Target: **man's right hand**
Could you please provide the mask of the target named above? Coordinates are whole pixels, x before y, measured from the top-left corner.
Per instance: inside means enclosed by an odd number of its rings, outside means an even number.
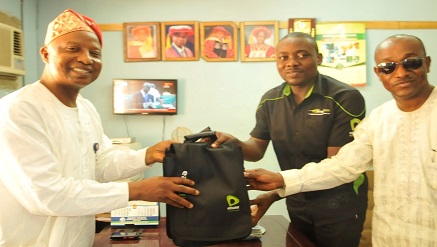
[[[181,194],[199,195],[199,191],[193,188],[194,184],[192,180],[180,177],[164,177],[160,176],[158,177],[154,177],[148,178],[138,181],[130,182],[128,183],[129,189],[129,200],[141,200],[155,202],[162,202],[180,208],[193,208],[194,205],[179,195]]]
[[[217,140],[212,143],[211,146],[211,147],[216,148],[218,147],[224,143],[230,140],[236,139],[238,139],[233,136],[229,134],[221,132],[216,132]]]
[[[244,173],[244,177],[245,177],[248,184],[249,184],[247,188],[251,190],[258,190],[269,191],[285,187],[285,183],[283,178],[281,174],[277,172],[272,172],[265,169],[259,168],[255,169],[246,169]]]
[[[244,160],[254,162],[258,161],[263,158],[266,150],[270,140],[264,140],[252,137],[250,137],[248,141],[243,142],[231,135],[226,133],[220,132],[216,132],[217,140],[211,144],[211,148],[216,148],[228,141],[232,140],[236,140],[238,144],[242,147],[242,149]]]
[[[277,191],[272,191],[270,192],[264,193],[259,195],[254,199],[249,201],[252,206],[251,205],[252,226],[255,226],[258,222],[265,214],[269,208],[273,203],[282,198],[275,192]]]

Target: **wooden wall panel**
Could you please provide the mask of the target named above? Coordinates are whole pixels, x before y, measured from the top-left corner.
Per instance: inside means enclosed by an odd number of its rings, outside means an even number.
[[[367,29],[437,29],[437,22],[416,22],[394,21],[364,21]],[[102,31],[122,31],[122,24],[100,24]],[[288,29],[288,22],[280,22],[279,28],[284,29]],[[330,23],[328,22],[319,22],[322,23]],[[350,22],[356,22],[355,20]],[[341,22],[346,22],[345,20]]]

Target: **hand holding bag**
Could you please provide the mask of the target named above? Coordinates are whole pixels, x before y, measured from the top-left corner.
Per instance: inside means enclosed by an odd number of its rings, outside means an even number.
[[[251,214],[249,198],[245,179],[243,175],[244,169],[244,164],[241,147],[234,141],[229,141],[216,148],[209,147],[212,142],[192,142],[199,138],[210,137],[215,138],[215,132],[211,131],[187,136],[185,142],[172,144],[166,152],[163,167],[164,176],[174,177],[179,175],[196,181],[194,187],[200,191],[200,195],[196,196],[181,194],[189,201],[193,203],[194,208],[177,208],[170,205],[166,205],[167,215],[167,234],[177,246],[203,246],[233,240],[246,238],[251,232]]]

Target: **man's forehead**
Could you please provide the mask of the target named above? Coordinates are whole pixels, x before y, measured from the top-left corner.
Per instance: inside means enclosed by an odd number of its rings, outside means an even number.
[[[74,32],[70,32],[58,37],[52,41],[47,45],[45,46],[49,47],[56,46],[62,45],[60,46],[69,45],[73,45],[77,44],[93,47],[93,49],[101,49],[100,41],[98,37],[95,33],[93,33],[86,31],[76,31]]]
[[[421,44],[416,38],[415,38],[408,36],[400,36],[398,37],[392,37],[382,42],[379,46],[380,49],[393,49],[393,47],[418,47],[420,50]]]
[[[424,50],[421,44],[418,40],[411,37],[394,37],[392,38],[388,39],[383,42],[378,46],[376,52],[375,56],[376,55],[383,53],[399,53],[400,50],[405,50],[405,53],[416,53],[414,54],[420,53]]]

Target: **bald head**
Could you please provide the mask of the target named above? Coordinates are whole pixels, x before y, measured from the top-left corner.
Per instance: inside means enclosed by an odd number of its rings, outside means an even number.
[[[416,52],[422,53],[421,56],[425,57],[426,55],[426,51],[423,43],[422,40],[415,36],[406,34],[397,34],[389,37],[384,40],[376,47],[374,56],[376,62],[376,59],[381,51],[391,47],[396,43],[403,41],[406,42],[414,43],[418,44],[419,48],[421,49]]]

